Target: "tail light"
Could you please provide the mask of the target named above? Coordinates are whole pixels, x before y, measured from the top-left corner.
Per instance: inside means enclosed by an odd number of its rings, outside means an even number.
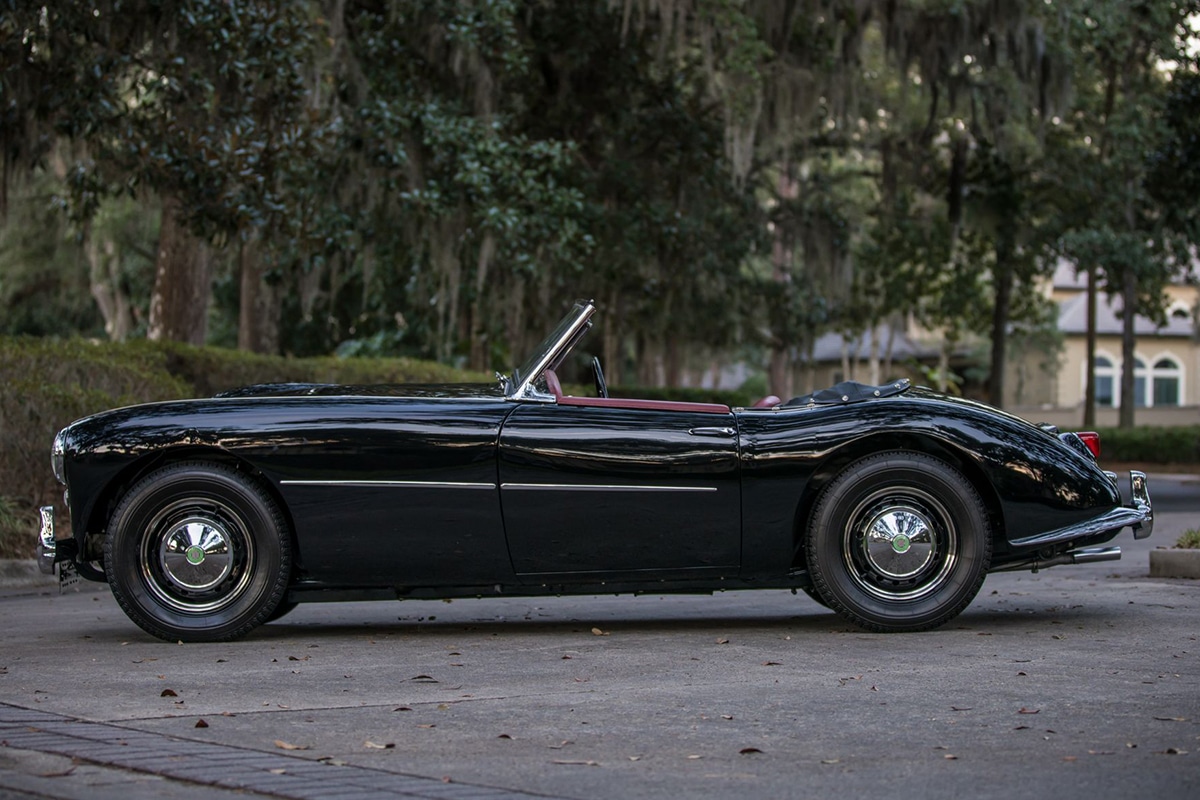
[[[1077,432],[1076,434],[1079,438],[1087,447],[1094,457],[1098,459],[1101,453],[1100,435],[1096,432]]]

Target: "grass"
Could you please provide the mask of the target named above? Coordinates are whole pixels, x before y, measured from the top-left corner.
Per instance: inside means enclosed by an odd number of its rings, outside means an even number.
[[[1200,528],[1192,528],[1184,532],[1176,542],[1175,547],[1183,549],[1200,549]]]

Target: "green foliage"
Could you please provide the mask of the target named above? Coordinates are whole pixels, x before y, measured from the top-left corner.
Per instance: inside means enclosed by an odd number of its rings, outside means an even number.
[[[1200,549],[1200,528],[1192,528],[1185,531],[1177,540],[1175,544],[1175,548],[1188,549]]]
[[[31,548],[27,546],[20,546],[22,539],[28,539],[32,545],[34,529],[34,525],[27,515],[21,513],[13,502],[0,494],[0,558],[15,558],[29,555]]]
[[[1132,429],[1114,428],[1099,429],[1102,446],[1102,460],[1154,464],[1200,464],[1200,425],[1179,427],[1136,427]]]

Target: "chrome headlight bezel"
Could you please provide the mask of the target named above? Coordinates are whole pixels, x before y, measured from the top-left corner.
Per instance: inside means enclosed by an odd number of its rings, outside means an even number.
[[[57,481],[61,484],[66,485],[64,464],[65,460],[65,440],[66,428],[59,431],[54,440],[52,448],[51,463],[53,473]]]

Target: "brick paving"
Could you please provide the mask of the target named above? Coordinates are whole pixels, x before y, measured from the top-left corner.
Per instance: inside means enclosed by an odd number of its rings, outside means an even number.
[[[382,800],[398,798],[419,798],[423,800],[548,800],[545,795],[463,783],[448,783],[438,779],[355,766],[330,764],[300,757],[206,742],[199,742],[125,728],[117,725],[77,720],[61,715],[0,703],[0,746],[57,754],[107,767],[113,767],[208,786],[245,791],[298,800]]]

